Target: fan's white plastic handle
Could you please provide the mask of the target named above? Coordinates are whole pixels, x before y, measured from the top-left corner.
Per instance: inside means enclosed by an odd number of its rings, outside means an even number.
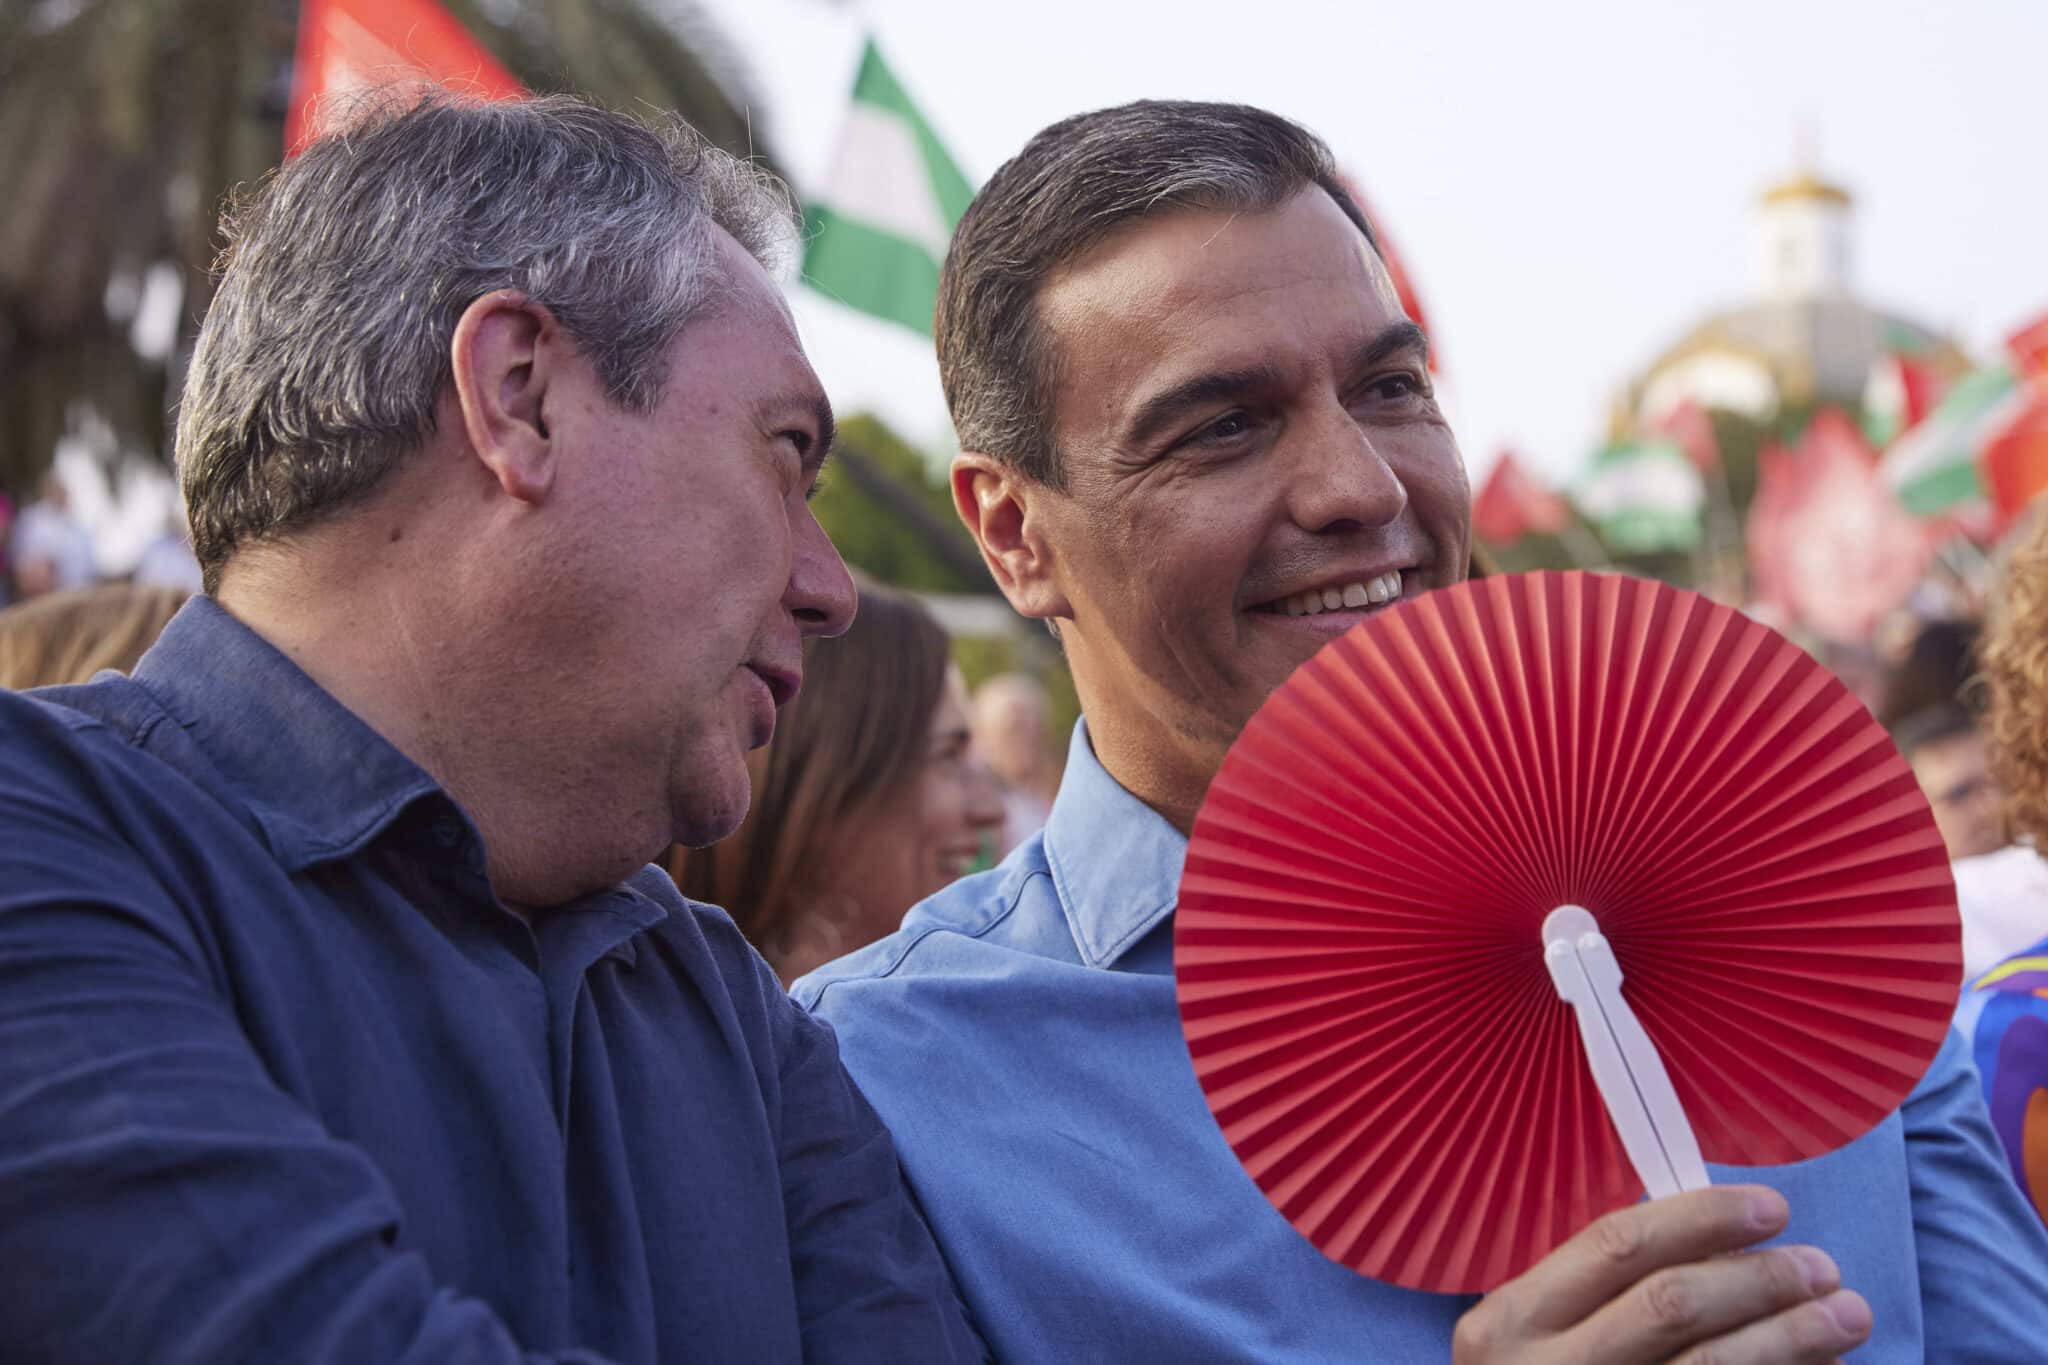
[[[1622,972],[1593,915],[1580,906],[1561,906],[1544,921],[1545,961],[1558,994],[1574,1008],[1580,1036],[1610,1117],[1637,1172],[1652,1198],[1710,1185],[1696,1139],[1657,1050],[1621,993]]]

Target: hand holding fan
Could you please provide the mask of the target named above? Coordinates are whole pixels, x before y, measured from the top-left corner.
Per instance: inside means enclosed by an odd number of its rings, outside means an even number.
[[[1328,1256],[1381,1280],[1438,1291],[1482,1291],[1513,1277],[1603,1211],[1706,1181],[1702,1160],[1763,1166],[1814,1157],[1856,1138],[1899,1105],[1944,1040],[1960,977],[1959,927],[1946,855],[1923,796],[1888,738],[1838,680],[1781,636],[1697,595],[1628,577],[1542,573],[1464,583],[1378,614],[1323,649],[1268,700],[1227,756],[1195,824],[1181,886],[1174,941],[1180,1010],[1196,1072],[1226,1139],[1269,1199]]]

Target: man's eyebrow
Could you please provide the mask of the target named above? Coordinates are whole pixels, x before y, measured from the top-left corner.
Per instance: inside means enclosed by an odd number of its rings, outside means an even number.
[[[1420,326],[1411,320],[1405,319],[1386,328],[1359,347],[1354,354],[1351,368],[1355,371],[1369,368],[1403,352],[1416,351],[1426,366],[1430,351],[1427,335]]]
[[[833,410],[829,401],[821,395],[811,395],[806,401],[812,412],[817,428],[817,438],[813,450],[806,452],[805,464],[813,469],[821,468],[826,460],[834,451],[839,436]]]
[[[1131,444],[1145,444],[1190,410],[1271,387],[1277,383],[1277,373],[1270,367],[1254,366],[1236,370],[1218,371],[1197,375],[1147,398],[1136,410],[1127,426],[1126,437]]]

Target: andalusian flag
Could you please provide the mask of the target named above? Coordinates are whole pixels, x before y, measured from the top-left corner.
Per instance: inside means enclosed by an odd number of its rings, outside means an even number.
[[[1611,446],[1595,455],[1593,468],[1577,490],[1574,501],[1611,547],[1624,554],[1692,550],[1701,540],[1705,488],[1700,470],[1678,445],[1668,440],[1648,439]]]
[[[852,307],[930,335],[940,268],[953,228],[975,193],[870,40],[862,58],[828,186],[806,212],[807,246],[802,274],[814,287]]]
[[[1873,448],[1886,448],[1904,432],[1919,424],[1933,409],[1947,390],[1944,377],[1922,356],[1904,351],[1891,351],[1874,363],[1863,393],[1863,433]]]
[[[1884,454],[1880,471],[1906,508],[1917,515],[1929,516],[1983,496],[1987,492],[1979,473],[1979,458],[1987,443],[2021,412],[2029,400],[2029,389],[2011,364],[1999,363],[1973,373],[1958,382],[1925,419],[1902,435]]]

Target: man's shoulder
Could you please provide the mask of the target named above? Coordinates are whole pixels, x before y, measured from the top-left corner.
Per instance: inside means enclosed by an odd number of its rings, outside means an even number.
[[[754,960],[758,955],[728,912],[719,906],[694,900],[682,894],[668,874],[659,864],[647,864],[626,880],[622,889],[658,906],[666,916],[653,930],[664,937],[684,940],[692,949],[708,953],[724,976],[728,979],[754,975]]]
[[[58,933],[85,932],[95,917],[70,914],[86,901],[120,904],[124,923],[148,928],[196,962],[206,957],[197,945],[211,937],[220,918],[242,902],[222,891],[247,888],[247,878],[265,875],[274,865],[246,813],[226,807],[174,754],[189,741],[175,721],[149,705],[142,690],[123,676],[80,686],[22,692],[0,690],[0,831],[0,880],[19,906],[59,910],[58,918],[29,917],[22,923]],[[263,893],[273,896],[282,888],[265,880]]]
[[[1058,899],[1043,854],[1040,837],[1025,840],[999,867],[958,880],[912,908],[897,931],[798,979],[789,991],[803,1008],[830,1015],[864,987],[887,982],[902,985],[928,978],[988,975],[994,962],[1020,955],[1044,957],[1061,945],[1041,943],[1047,920],[1058,920]]]
[[[789,1007],[786,995],[774,973],[725,909],[684,896],[663,868],[650,863],[624,881],[621,891],[662,911],[659,918],[642,926],[643,941],[659,944],[673,966],[694,979],[699,990],[734,1009],[743,1030],[750,1032]]]
[[[200,867],[266,875],[277,868],[275,848],[256,809],[223,778],[203,744],[145,683],[118,673],[104,673],[89,683],[19,692],[0,690],[0,824],[11,818],[65,831],[112,858],[132,860],[136,873],[167,885]]]
[[[20,692],[0,689],[0,750],[6,754],[0,772],[21,777],[28,767],[54,767],[74,775],[82,761],[86,766],[143,767],[158,762],[144,754],[141,744],[165,716],[137,683],[122,675],[108,674],[90,683]]]

